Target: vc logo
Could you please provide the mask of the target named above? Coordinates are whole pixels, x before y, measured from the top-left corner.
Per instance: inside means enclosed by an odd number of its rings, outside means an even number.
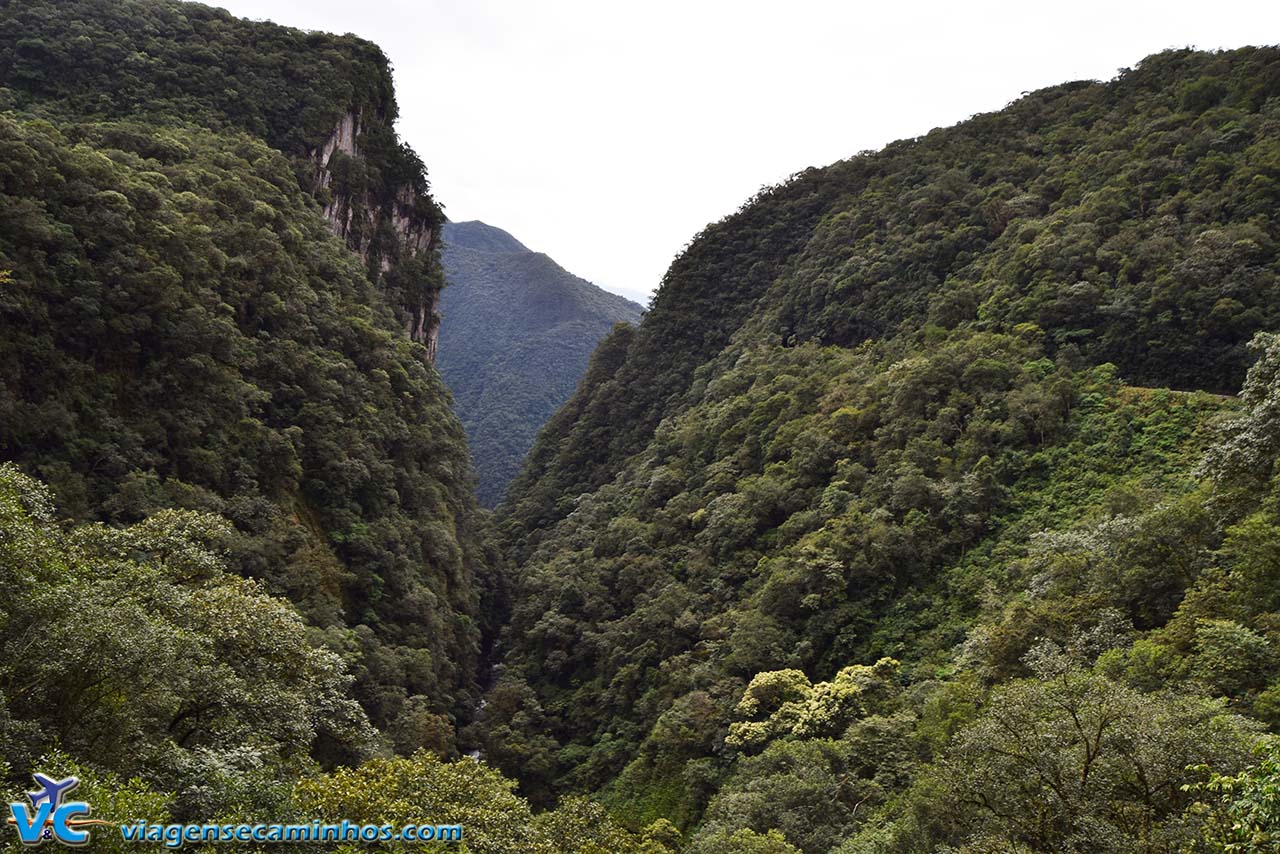
[[[89,832],[78,828],[91,824],[108,824],[88,819],[90,807],[87,803],[78,801],[64,801],[65,795],[80,783],[75,776],[56,781],[42,774],[32,775],[41,789],[28,793],[31,803],[30,807],[20,802],[10,804],[11,817],[9,823],[16,826],[21,842],[26,845],[36,845],[52,838],[65,845],[74,846],[86,845],[89,840]]]

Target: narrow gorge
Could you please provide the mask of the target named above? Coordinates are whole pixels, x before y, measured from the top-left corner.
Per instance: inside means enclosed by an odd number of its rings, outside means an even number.
[[[1024,94],[1001,109],[789,177],[693,235],[645,308],[598,289],[493,225],[446,221],[420,157],[399,135],[390,60],[370,41],[249,20],[180,0],[0,1],[0,600],[0,785],[25,810],[33,773],[75,779],[96,820],[128,826],[263,822],[459,826],[463,842],[273,843],[273,850],[463,850],[489,854],[880,854],[892,852],[1227,852],[1275,850],[1280,833],[1280,421],[1280,48],[1168,49],[1103,80],[1068,82]],[[137,851],[110,825],[94,825],[92,851]]]

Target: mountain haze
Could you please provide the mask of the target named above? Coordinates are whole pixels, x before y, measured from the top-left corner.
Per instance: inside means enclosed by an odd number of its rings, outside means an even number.
[[[477,221],[444,224],[442,260],[447,286],[441,298],[445,322],[441,331],[438,367],[455,398],[458,414],[466,430],[479,479],[478,496],[482,506],[497,504],[543,424],[572,394],[597,343],[618,323],[638,323],[643,308],[569,273],[544,254],[531,251],[505,231]]]

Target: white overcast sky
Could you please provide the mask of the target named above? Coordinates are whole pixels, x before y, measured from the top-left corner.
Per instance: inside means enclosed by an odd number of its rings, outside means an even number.
[[[308,29],[353,33],[379,43],[393,63],[400,111],[399,131],[426,162],[434,193],[452,220],[478,219],[499,226],[579,275],[644,303],[672,259],[699,229],[733,211],[758,189],[809,165],[820,165],[1001,107],[1024,92],[1073,79],[1107,79],[1156,50],[1187,45],[1209,48],[1280,43],[1280,2],[1122,2],[838,2],[726,0],[547,0],[206,0],[238,15]]]

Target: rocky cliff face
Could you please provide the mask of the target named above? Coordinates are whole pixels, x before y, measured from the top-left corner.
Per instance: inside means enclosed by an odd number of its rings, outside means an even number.
[[[315,171],[313,191],[331,190],[332,178],[330,163],[335,152],[340,152],[348,157],[357,157],[356,140],[361,119],[356,111],[349,110],[334,128],[326,142],[313,156]],[[324,209],[324,215],[333,231],[340,236],[349,240],[352,233],[364,229],[353,229],[351,200],[346,193],[339,196],[331,195]]]
[[[439,236],[439,208],[410,181],[399,182],[382,180],[378,164],[371,164],[362,141],[366,126],[362,109],[350,108],[334,127],[327,140],[310,155],[314,168],[312,191],[324,205],[324,216],[331,229],[362,257],[372,280],[387,279],[389,275],[399,271],[399,306],[406,334],[426,347],[430,359],[435,362],[440,318],[438,302],[441,281],[434,252]],[[390,124],[384,115],[374,115],[369,123],[384,127]]]

